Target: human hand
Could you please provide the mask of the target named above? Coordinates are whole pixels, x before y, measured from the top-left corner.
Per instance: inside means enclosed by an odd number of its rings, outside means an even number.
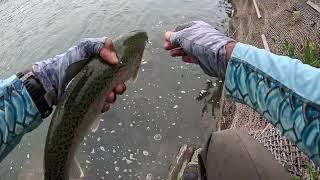
[[[227,61],[230,57],[233,49],[235,45],[235,41],[220,32],[210,25],[202,21],[194,21],[177,27],[172,31],[167,31],[165,34],[165,39],[164,48],[169,51],[170,55],[174,57],[181,56],[183,61],[189,63],[198,63],[205,73],[211,76],[223,78],[226,70]]]
[[[111,39],[107,39],[104,44],[103,48],[100,51],[100,56],[105,62],[109,64],[114,65],[119,63],[116,53],[113,47],[112,41]],[[120,95],[123,94],[126,88],[125,84],[123,83],[116,85],[116,86],[113,91],[109,92],[111,93],[106,94],[106,101],[104,107],[103,105],[102,113],[103,113],[109,110],[110,106],[110,104],[114,103],[116,100],[116,96],[120,94]]]
[[[118,63],[119,61],[113,47],[111,39],[105,38],[89,38],[83,40],[77,45],[72,47],[62,54],[46,60],[35,63],[32,67],[33,72],[42,85],[46,91],[46,99],[50,106],[55,105],[60,101],[65,91],[66,86],[77,73],[83,68],[90,58],[99,55],[107,63],[113,65]],[[116,96],[123,93],[126,88],[124,84],[118,84],[111,93],[106,94],[105,104],[101,111],[103,112],[107,111],[112,103],[116,101]]]

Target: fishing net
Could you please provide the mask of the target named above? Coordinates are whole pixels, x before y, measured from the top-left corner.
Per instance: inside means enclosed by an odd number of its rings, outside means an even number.
[[[320,45],[320,13],[309,5],[307,4],[307,0],[256,0],[259,9],[262,16],[259,20],[252,0],[234,0],[232,3],[235,10],[231,22],[229,33],[233,38],[241,42],[251,44],[263,49],[264,47],[261,35],[264,34],[271,52],[278,54],[287,55],[284,45],[286,41],[290,44],[296,47],[296,56],[301,59],[303,58],[303,47],[306,42],[309,42]],[[223,92],[220,103],[221,106],[220,110],[221,118],[217,125],[218,130],[230,129],[242,129],[248,132],[254,138],[265,146],[274,156],[277,161],[282,165],[286,167],[288,171],[294,175],[300,176],[304,178],[308,177],[307,168],[312,162],[302,152],[298,150],[296,146],[290,143],[288,139],[281,135],[280,131],[275,128],[270,124],[261,116],[247,106],[237,103],[233,103],[226,99]],[[320,0],[312,0],[313,3],[320,6]]]

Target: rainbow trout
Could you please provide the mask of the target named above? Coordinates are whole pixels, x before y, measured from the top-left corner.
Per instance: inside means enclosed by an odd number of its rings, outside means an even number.
[[[44,162],[45,180],[62,180],[69,179],[70,166],[73,160],[75,152],[77,148],[90,128],[92,123],[97,119],[105,102],[105,97],[106,93],[111,92],[117,84],[124,82],[137,75],[148,36],[146,32],[136,31],[127,34],[115,40],[113,45],[118,57],[120,63],[112,66],[106,64],[98,57],[94,58],[75,76],[66,89],[65,95],[62,101],[57,107],[52,118],[48,133],[46,140]]]

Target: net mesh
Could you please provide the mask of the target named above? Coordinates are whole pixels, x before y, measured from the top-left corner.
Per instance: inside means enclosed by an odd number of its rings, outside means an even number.
[[[303,58],[303,47],[306,42],[311,42],[320,45],[320,13],[307,4],[307,0],[256,0],[258,6],[263,18],[258,19],[254,7],[253,0],[234,0],[232,3],[235,11],[230,24],[229,34],[235,39],[241,42],[251,44],[260,48],[264,48],[261,35],[265,34],[270,50],[273,53],[286,55],[283,42],[287,41],[296,48],[296,56],[301,59]],[[275,158],[281,165],[285,166],[290,173],[308,179],[307,167],[313,163],[302,152],[298,150],[296,146],[290,143],[288,139],[281,135],[280,131],[275,128],[270,124],[260,115],[245,105],[228,101],[223,92],[220,103],[221,107],[220,110],[221,117],[217,124],[218,130],[231,129],[229,128],[242,129],[246,131],[254,138],[261,143],[273,154]],[[320,5],[320,0],[312,0],[313,3]]]

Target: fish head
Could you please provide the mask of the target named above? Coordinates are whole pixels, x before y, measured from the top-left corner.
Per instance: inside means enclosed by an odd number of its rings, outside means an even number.
[[[118,57],[119,61],[119,65],[122,73],[121,74],[127,77],[123,80],[129,80],[127,79],[131,78],[135,79],[138,73],[141,63],[143,54],[148,38],[147,33],[144,31],[133,31],[123,35],[117,39],[114,40],[113,45]]]

